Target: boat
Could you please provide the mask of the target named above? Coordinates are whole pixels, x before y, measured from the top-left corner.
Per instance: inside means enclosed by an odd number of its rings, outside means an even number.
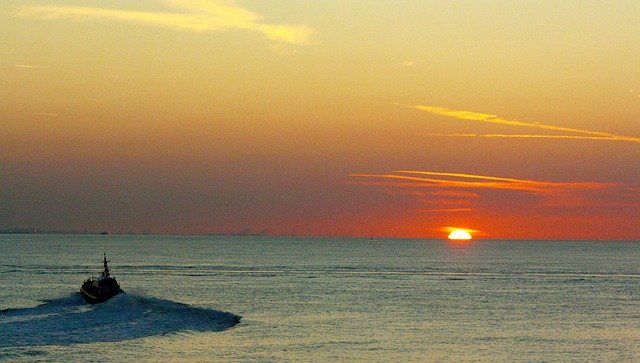
[[[104,253],[104,261],[103,259],[104,269],[99,277],[93,277],[89,278],[81,285],[80,292],[88,303],[101,303],[122,292],[123,292],[115,278],[110,275],[110,272],[107,264],[106,253]]]

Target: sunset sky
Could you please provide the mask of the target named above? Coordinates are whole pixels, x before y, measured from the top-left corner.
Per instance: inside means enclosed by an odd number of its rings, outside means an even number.
[[[0,3],[0,227],[106,231],[152,231],[156,233],[267,233],[276,235],[341,236],[445,237],[451,227],[472,229],[476,238],[640,239],[640,1],[371,1],[55,0],[27,1],[5,0]]]

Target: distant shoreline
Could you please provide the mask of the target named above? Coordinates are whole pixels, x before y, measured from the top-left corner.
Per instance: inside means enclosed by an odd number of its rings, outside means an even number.
[[[67,230],[44,230],[33,228],[12,228],[8,229],[0,229],[0,235],[29,235],[36,234],[43,235],[47,234],[64,235],[118,235],[122,236],[133,235],[143,236],[160,235],[166,235],[164,234],[156,234],[149,231],[140,232],[128,231],[120,231],[116,232],[104,231],[99,232],[86,230],[87,231]],[[208,236],[231,237],[275,237],[270,235],[262,233],[204,233],[202,234],[173,234],[176,235],[187,235]]]
[[[32,228],[13,228],[9,229],[4,229],[0,230],[0,234],[54,234],[87,235],[109,235],[113,233],[104,231],[100,232],[92,231],[86,231],[64,230],[43,230]],[[139,233],[135,232],[121,232],[113,234],[122,235],[151,235],[150,232]]]

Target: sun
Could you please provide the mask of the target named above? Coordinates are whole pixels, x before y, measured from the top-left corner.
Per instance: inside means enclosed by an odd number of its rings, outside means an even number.
[[[472,239],[472,237],[468,230],[461,229],[455,229],[448,235],[448,239],[453,240],[468,240]]]

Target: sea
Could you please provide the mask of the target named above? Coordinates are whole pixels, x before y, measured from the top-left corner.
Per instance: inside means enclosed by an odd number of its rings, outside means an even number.
[[[0,361],[9,361],[341,361],[368,361],[473,362],[640,361],[640,241],[474,240],[468,243],[455,243],[442,239],[383,239],[264,237],[71,235],[34,235],[0,235]],[[107,254],[111,271],[125,292],[102,304],[86,304],[78,292],[83,280],[101,272],[103,253]]]

